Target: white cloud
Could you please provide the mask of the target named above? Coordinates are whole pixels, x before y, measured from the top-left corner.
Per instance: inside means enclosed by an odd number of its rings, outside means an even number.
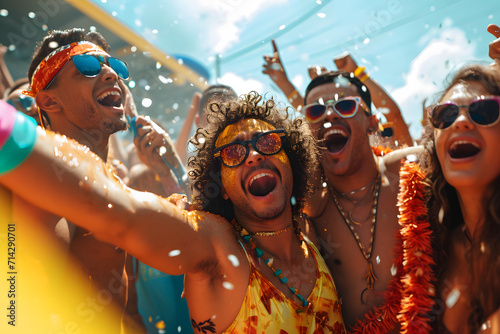
[[[240,0],[197,0],[188,6],[194,10],[198,10],[204,15],[209,17],[203,21],[206,25],[205,29],[208,43],[213,46],[213,53],[222,53],[230,48],[231,46],[239,41],[239,36],[242,31],[241,26],[248,22],[252,21],[255,16],[260,12],[265,11],[267,7],[277,5],[281,3],[285,3],[289,0],[279,0],[275,1],[261,0],[254,0],[250,1]]]
[[[432,38],[425,36],[421,40],[429,40],[429,42],[418,56],[412,61],[409,71],[405,77],[405,85],[392,91],[391,94],[398,103],[402,111],[406,122],[411,125],[410,130],[411,135],[415,138],[420,138],[421,134],[422,103],[425,98],[431,98],[437,93],[443,89],[443,83],[449,73],[474,58],[475,48],[475,43],[469,44],[464,31],[458,28],[449,27],[442,30]]]
[[[226,72],[218,81],[218,83],[224,84],[229,86],[233,88],[238,95],[245,94],[251,91],[255,91],[261,94],[266,93],[262,91],[265,86],[259,81],[252,79],[244,79],[231,72]]]
[[[293,84],[298,90],[299,91],[305,91],[306,87],[305,84],[306,84],[304,76],[300,74],[298,74],[293,77],[291,81]],[[306,83],[309,84],[309,81]]]

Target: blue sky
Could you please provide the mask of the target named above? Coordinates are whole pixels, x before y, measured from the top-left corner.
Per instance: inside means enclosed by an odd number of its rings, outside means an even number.
[[[448,73],[467,62],[488,61],[488,43],[494,39],[486,30],[487,25],[493,23],[500,25],[500,1],[496,0],[420,0],[355,0],[347,1],[321,0],[161,0],[92,0],[121,21],[135,30],[149,41],[169,54],[185,55],[202,64],[211,74],[210,84],[216,82],[216,56],[220,54],[219,81],[233,86],[239,94],[254,90],[264,93],[271,91],[278,92],[268,77],[262,74],[263,55],[272,53],[270,39],[275,37],[289,77],[302,93],[309,82],[307,66],[322,65],[334,70],[333,57],[344,52],[350,52],[360,65],[366,66],[368,72],[389,91],[400,105],[413,137],[420,137],[419,123],[422,112],[422,100],[438,92]],[[286,99],[283,95],[278,94],[279,99]]]

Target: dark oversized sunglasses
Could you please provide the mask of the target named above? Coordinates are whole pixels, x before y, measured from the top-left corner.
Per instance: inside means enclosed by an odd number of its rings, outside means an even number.
[[[216,148],[213,152],[215,157],[220,157],[224,166],[232,168],[241,165],[247,158],[249,154],[249,144],[252,144],[253,148],[259,153],[263,155],[273,155],[279,153],[282,147],[282,142],[280,137],[284,135],[285,131],[282,129],[264,132],[259,134],[250,140],[244,141],[236,141]]]
[[[429,107],[428,110],[429,115],[432,125],[437,129],[445,129],[451,126],[458,117],[460,108],[468,108],[469,118],[476,124],[482,126],[492,126],[498,122],[500,113],[500,97],[489,97],[475,100],[469,105],[458,105],[452,102],[448,102]]]
[[[359,108],[361,101],[361,97],[352,96],[346,97],[340,100],[329,100],[324,103],[315,102],[307,105],[303,107],[304,113],[306,120],[310,123],[316,123],[322,120],[327,114],[328,107],[331,106],[334,111],[342,118],[350,118],[354,116],[357,112]]]
[[[125,61],[112,57],[100,55],[86,54],[80,54],[71,57],[70,60],[72,60],[75,66],[79,73],[87,77],[96,77],[100,73],[102,68],[102,64],[106,64],[112,68],[121,79],[125,80],[129,79],[129,71],[127,63]],[[62,68],[47,85],[45,88],[46,89],[50,86],[62,69]],[[68,61],[63,67],[67,65]]]

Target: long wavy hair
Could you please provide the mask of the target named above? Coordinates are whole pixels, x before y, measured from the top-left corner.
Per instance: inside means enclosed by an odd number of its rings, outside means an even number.
[[[468,321],[470,333],[477,333],[482,323],[496,310],[500,308],[500,177],[498,177],[490,184],[483,201],[483,207],[484,217],[479,231],[475,232],[478,237],[472,244],[470,255],[472,280],[471,305]],[[443,276],[447,269],[447,251],[450,246],[452,231],[457,228],[462,228],[464,221],[460,207],[457,191],[445,180],[436,152],[432,125],[427,121],[425,134],[422,142],[428,154],[428,159],[425,165],[427,173],[429,188],[429,198],[428,203],[430,219],[434,226],[437,238],[435,252],[436,268],[440,268],[437,274],[438,280],[437,284],[442,283]],[[468,65],[457,72],[451,80],[444,92],[440,96],[440,100],[451,89],[458,84],[470,82],[481,82],[492,95],[500,96],[500,74],[489,66],[479,65]],[[497,145],[497,143],[489,143],[489,145]]]
[[[189,142],[195,147],[196,155],[188,158],[189,176],[192,181],[194,204],[198,209],[220,215],[229,220],[234,218],[233,204],[222,197],[221,168],[220,159],[214,158],[213,151],[215,147],[215,143],[220,133],[230,124],[234,124],[243,119],[256,119],[264,121],[272,125],[277,129],[284,129],[286,134],[282,138],[282,146],[289,159],[293,175],[293,185],[292,194],[296,203],[292,206],[294,213],[298,213],[302,208],[306,199],[310,194],[313,182],[312,177],[314,171],[318,168],[320,155],[316,140],[313,136],[307,123],[301,118],[290,119],[287,109],[279,109],[278,104],[271,98],[263,102],[261,95],[255,92],[251,92],[235,100],[224,102],[212,102],[207,111],[207,120],[208,124],[206,128],[199,128]]]

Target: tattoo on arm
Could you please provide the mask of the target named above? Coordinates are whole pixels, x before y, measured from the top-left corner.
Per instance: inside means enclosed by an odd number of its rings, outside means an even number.
[[[197,329],[198,332],[202,332],[204,334],[209,333],[207,332],[215,333],[215,325],[211,319],[209,319],[205,321],[197,323],[196,322],[194,319],[191,319],[192,327],[196,329]]]

